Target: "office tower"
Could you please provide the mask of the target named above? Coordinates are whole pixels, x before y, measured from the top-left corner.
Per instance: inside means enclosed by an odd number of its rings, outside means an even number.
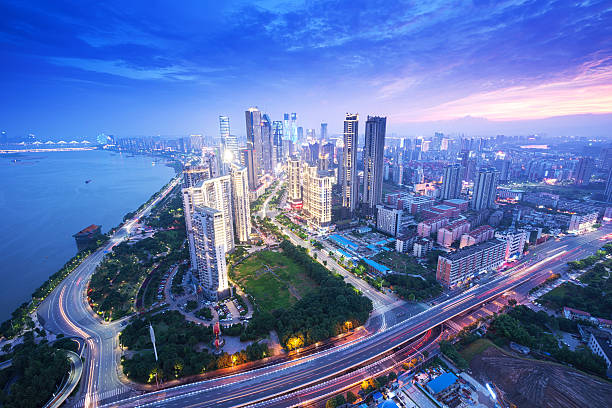
[[[484,209],[493,208],[494,206],[499,178],[499,172],[493,168],[481,168],[474,183],[474,189],[471,204],[471,208],[474,210],[479,211]]]
[[[306,157],[306,161],[311,165],[316,165],[317,161],[319,157],[320,149],[320,144],[318,143],[310,143],[307,150],[308,154],[304,157]]]
[[[381,203],[382,199],[383,172],[386,125],[386,117],[368,116],[366,123],[365,133],[364,162],[364,184],[362,202],[368,211],[373,212],[376,206]]]
[[[606,203],[607,202],[612,202],[612,168],[611,168],[607,175],[606,184],[604,195]]]
[[[240,164],[247,168],[248,181],[248,185],[250,190],[254,190],[258,187],[259,183],[259,179],[256,173],[254,154],[253,149],[249,147],[240,149]]]
[[[196,207],[209,207],[217,210],[222,213],[224,239],[222,243],[225,252],[231,252],[234,248],[234,240],[232,200],[231,183],[230,175],[227,175],[206,180],[200,181],[196,186],[182,189],[185,218],[188,235],[191,235],[193,226],[192,217]]]
[[[189,135],[190,145],[191,149],[194,151],[202,151],[203,143],[203,136],[198,134],[191,134],[193,135]]]
[[[254,160],[253,167],[257,179],[261,174],[263,160],[262,149],[263,149],[262,142],[262,116],[260,111],[256,108],[250,108],[245,112],[246,122],[246,134],[247,148],[251,148],[253,151],[253,156]]]
[[[291,135],[290,140],[291,138],[292,143],[296,144],[301,137],[299,137],[304,135],[298,135],[297,120],[297,114],[295,113],[291,113],[290,120],[291,118],[290,130],[291,128]]]
[[[461,193],[462,185],[462,170],[460,164],[453,164],[445,167],[444,172],[442,183],[441,194],[440,198],[444,200],[445,199],[452,199],[459,198]]]
[[[251,234],[251,222],[250,205],[248,183],[248,172],[246,167],[232,164],[230,172],[231,177],[232,197],[232,204],[235,235],[238,241],[243,243],[248,242]]]
[[[237,138],[236,136],[230,134],[230,126],[229,117],[225,116],[219,116],[220,130],[220,134],[223,147],[223,161],[226,163],[230,163],[238,160],[239,154],[239,150]],[[230,151],[231,155],[228,153]]]
[[[202,165],[188,165],[183,168],[183,174],[182,187],[185,188],[193,187],[199,183],[200,181],[212,178],[211,170],[208,166]]]
[[[288,197],[287,199],[292,208],[295,209],[302,208],[302,200],[301,177],[301,165],[300,160],[293,156],[288,159],[287,164],[288,186]]]
[[[331,223],[331,214],[332,192],[333,177],[330,172],[324,171],[319,171],[316,166],[311,166],[305,163],[302,168],[303,182],[302,194],[303,206],[303,210],[308,220],[309,226],[313,229],[320,232],[327,231]]]
[[[226,254],[224,241],[225,237],[225,220],[222,212],[213,208],[202,206],[196,206],[193,210],[193,216],[192,229],[189,238],[190,255],[193,267],[196,271],[199,282],[207,298],[215,301],[228,297],[230,293],[225,255]]]
[[[277,167],[279,162],[280,164],[283,160],[283,121],[273,121],[272,127],[273,137],[273,152],[275,167],[275,172]]]
[[[588,157],[580,158],[575,172],[575,185],[588,185],[593,172],[594,163],[592,158]]]
[[[328,138],[328,124],[326,123],[321,123],[321,132],[320,136],[322,140],[327,140]]]
[[[263,173],[272,174],[275,166],[273,159],[273,142],[272,123],[268,115],[264,114],[262,117],[261,127],[262,141],[262,160],[261,165]]]
[[[352,212],[356,209],[358,194],[359,180],[357,174],[357,166],[358,128],[358,121],[359,119],[357,114],[351,114],[347,113],[344,122],[344,132],[343,137],[344,147],[343,151],[342,176],[343,185],[342,192],[342,206]]]
[[[288,113],[284,113],[283,120],[283,139],[286,140],[290,140],[291,138],[291,133],[290,116]]]

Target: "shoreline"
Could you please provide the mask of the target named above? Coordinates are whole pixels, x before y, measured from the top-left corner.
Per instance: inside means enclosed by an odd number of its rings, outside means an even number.
[[[23,302],[12,311],[10,317],[0,323],[0,338],[11,339],[18,337],[22,334],[24,328],[28,326],[31,313],[34,313],[47,297],[59,285],[90,255],[94,253],[104,246],[110,236],[124,225],[127,217],[131,214],[136,213],[153,201],[177,177],[178,173],[176,170],[177,160],[173,158],[166,158],[168,167],[175,168],[175,174],[161,187],[149,197],[146,201],[133,211],[130,211],[124,214],[123,221],[102,235],[107,238],[101,245],[80,251],[66,261],[66,263],[53,273],[37,288],[32,292],[29,298],[25,298]],[[70,151],[87,151],[96,150],[98,149],[80,149],[82,150],[73,149]],[[151,154],[144,154],[153,157],[161,157]],[[51,151],[49,148],[44,151]],[[17,324],[17,330],[14,328]]]

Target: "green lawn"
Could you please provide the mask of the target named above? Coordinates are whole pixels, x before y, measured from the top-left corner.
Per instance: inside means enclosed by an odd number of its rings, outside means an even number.
[[[490,341],[486,339],[478,339],[470,344],[462,350],[459,353],[469,364],[474,357],[479,354],[483,352],[490,347],[495,347],[495,345]]]
[[[279,252],[267,251],[262,251],[256,253],[231,270],[230,275],[233,281],[243,288],[249,294],[254,297],[256,303],[264,310],[269,311],[281,308],[287,308],[311,290],[317,286],[302,270],[295,262]]]

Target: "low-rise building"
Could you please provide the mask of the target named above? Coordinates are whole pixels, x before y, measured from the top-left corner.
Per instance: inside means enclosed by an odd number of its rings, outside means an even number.
[[[491,226],[487,225],[483,225],[461,236],[460,248],[477,244],[493,238],[494,234],[494,230]]]
[[[469,202],[468,200],[460,199],[448,199],[443,201],[443,205],[453,206],[457,208],[461,211],[466,211],[468,210]]]
[[[464,219],[460,219],[449,224],[439,229],[437,233],[437,243],[442,246],[449,247],[465,233],[470,230],[470,223]]]
[[[579,214],[573,214],[570,220],[568,229],[568,233],[582,233],[586,231],[598,222],[597,221],[599,213],[597,212],[591,212],[593,213]]]
[[[612,342],[609,336],[598,336],[591,333],[588,345],[589,349],[595,354],[602,357],[605,361],[608,373],[609,377],[611,373],[612,359]]]
[[[433,241],[427,238],[420,238],[414,242],[413,247],[413,255],[416,257],[420,258],[426,256],[426,255],[433,247]]]
[[[405,234],[401,236],[396,239],[395,245],[396,252],[403,253],[408,252],[413,246],[413,245],[417,240],[419,238],[417,234],[413,233],[411,234]]]
[[[445,217],[437,217],[435,218],[428,219],[421,222],[417,225],[417,234],[422,237],[429,237],[432,233],[436,233],[442,227],[448,224],[449,219]]]
[[[498,268],[504,261],[505,250],[506,242],[497,239],[493,239],[488,241],[462,249],[452,253],[441,255],[438,258],[436,277],[438,281],[447,287],[454,287],[482,272]]]
[[[499,231],[495,233],[495,237],[505,242],[506,242],[505,257],[506,260],[514,256],[519,257],[523,254],[526,241],[527,243],[529,234],[523,230],[519,230],[511,229],[506,231]]]

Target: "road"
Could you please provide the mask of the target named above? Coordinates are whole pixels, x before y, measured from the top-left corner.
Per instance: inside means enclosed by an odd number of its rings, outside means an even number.
[[[74,390],[77,386],[82,376],[83,366],[80,356],[72,351],[66,351],[67,356],[70,360],[71,367],[69,376],[58,393],[54,397],[53,399],[46,404],[43,408],[59,408]]]
[[[515,267],[472,288],[371,336],[295,360],[232,376],[198,382],[130,398],[107,405],[114,407],[156,406],[171,407],[236,407],[274,399],[299,390],[306,392],[313,386],[327,381],[378,359],[383,355],[446,321],[521,285],[535,279],[541,279],[550,274],[549,270],[563,267],[567,262],[592,252],[604,243],[598,239],[612,229],[607,225],[599,231],[582,237],[568,238],[561,242],[554,241],[541,245],[537,251]],[[373,370],[370,375],[377,375]]]
[[[118,370],[120,354],[118,336],[122,321],[107,323],[95,315],[87,303],[86,291],[90,278],[107,253],[112,247],[121,242],[128,236],[137,219],[148,215],[154,206],[158,203],[180,182],[180,178],[175,178],[159,196],[139,212],[121,228],[114,233],[106,245],[90,255],[65,279],[55,289],[40,306],[37,311],[40,321],[44,323],[44,328],[53,333],[81,337],[87,345],[83,387],[85,396],[75,405],[89,407],[95,407],[106,400],[120,398],[133,394],[133,390],[124,384],[120,379]]]

